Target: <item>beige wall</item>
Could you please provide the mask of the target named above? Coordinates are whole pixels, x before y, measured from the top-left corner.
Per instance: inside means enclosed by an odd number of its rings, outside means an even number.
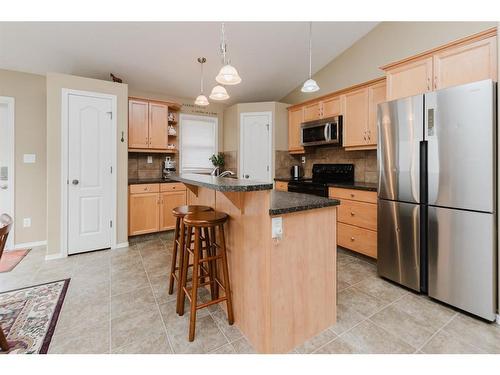
[[[176,102],[182,104],[181,113],[191,114],[195,115],[217,117],[218,119],[218,147],[221,152],[223,149],[223,136],[224,120],[223,113],[227,105],[220,103],[214,103],[213,101],[206,107],[202,107],[194,105],[194,98],[184,98],[162,93],[156,93],[143,91],[130,87],[129,90],[129,96],[151,99],[170,101]]]
[[[61,214],[60,216],[61,200],[61,93],[63,88],[103,93],[117,96],[117,191],[117,221],[116,225],[117,233],[117,243],[127,242],[127,200],[128,190],[127,175],[128,149],[126,139],[124,143],[120,142],[121,132],[128,133],[128,89],[127,85],[75,76],[55,73],[48,73],[47,78],[47,177],[47,255],[57,255],[61,252],[60,236]]]
[[[240,134],[239,129],[241,113],[250,112],[272,112],[273,134],[273,148],[272,152],[273,178],[275,170],[275,150],[288,150],[288,117],[287,108],[290,104],[275,102],[258,102],[256,103],[239,103],[227,108],[224,112],[224,152],[234,152],[237,168],[239,167],[239,152]]]
[[[313,94],[305,94],[301,92],[299,87],[284,97],[281,101],[293,104],[324,95],[337,90],[383,76],[384,74],[379,67],[391,62],[399,60],[466,36],[479,32],[488,28],[498,26],[493,22],[383,22],[376,27],[351,47],[319,71],[313,77],[318,83],[321,89]]]
[[[15,101],[15,208],[14,216],[15,222],[15,243],[46,241],[46,146],[45,140],[46,136],[46,81],[44,76],[4,70],[0,70],[0,96],[14,97]],[[23,164],[23,154],[36,154],[36,164]],[[23,228],[23,218],[31,218],[31,227]]]

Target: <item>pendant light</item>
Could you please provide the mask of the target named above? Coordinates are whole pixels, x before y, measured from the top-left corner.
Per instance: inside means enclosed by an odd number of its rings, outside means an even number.
[[[208,100],[206,97],[203,93],[203,65],[206,61],[206,57],[201,57],[196,60],[200,63],[201,67],[201,71],[200,88],[200,95],[198,95],[195,101],[195,105],[204,106],[210,105],[209,104]]]
[[[302,92],[309,93],[318,91],[320,89],[318,85],[315,80],[312,79],[312,22],[310,22],[309,25],[309,79],[305,81],[301,89]]]
[[[212,90],[210,95],[209,98],[215,100],[219,100],[219,101],[228,99],[230,97],[229,96],[226,90],[223,86],[219,85],[216,85]]]
[[[224,85],[234,85],[238,84],[242,81],[235,67],[232,66],[227,58],[227,47],[225,39],[225,34],[224,23],[222,23],[221,28],[221,41],[220,50],[222,57],[223,62],[223,66],[220,70],[218,75],[216,76],[216,80],[219,84]]]

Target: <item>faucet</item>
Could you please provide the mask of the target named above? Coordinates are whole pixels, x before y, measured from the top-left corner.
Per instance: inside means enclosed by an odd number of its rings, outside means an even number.
[[[211,176],[218,176],[218,172],[220,168],[220,166],[219,168],[218,166],[214,168],[211,173]]]
[[[217,177],[224,177],[230,175],[228,176],[233,176],[236,174],[233,172],[228,170],[223,172]]]

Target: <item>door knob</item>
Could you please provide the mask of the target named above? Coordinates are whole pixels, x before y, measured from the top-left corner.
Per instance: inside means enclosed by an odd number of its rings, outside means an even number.
[[[8,189],[8,185],[2,185],[1,187],[0,185],[0,189],[3,190],[7,190]]]
[[[79,184],[79,180],[75,179],[73,180],[72,181],[73,186],[74,185],[78,185]]]
[[[250,175],[246,174],[243,176],[247,179],[250,177],[248,176]]]

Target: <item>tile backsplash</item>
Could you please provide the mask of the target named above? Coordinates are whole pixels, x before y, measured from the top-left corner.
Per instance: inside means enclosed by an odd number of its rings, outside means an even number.
[[[134,153],[128,153],[128,179],[138,179],[161,178],[162,176],[163,161],[165,160],[166,154],[160,154]],[[147,160],[148,156],[152,156],[152,163],[148,165]],[[173,160],[176,160],[175,156],[171,156]]]
[[[305,177],[310,177],[312,174],[312,168],[313,164],[322,163],[347,163],[355,165],[355,180],[360,182],[373,183],[377,183],[377,154],[376,150],[357,151],[347,151],[343,148],[331,147],[326,146],[308,149],[306,153],[301,155],[291,155],[286,151],[276,151],[275,159],[276,161],[276,177],[290,177],[290,166],[298,164],[303,165]],[[305,164],[301,164],[301,156],[305,156],[306,160]]]

